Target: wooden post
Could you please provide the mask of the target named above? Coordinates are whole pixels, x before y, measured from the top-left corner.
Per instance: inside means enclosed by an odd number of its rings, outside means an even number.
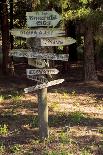
[[[47,96],[47,88],[44,88],[38,91],[38,110],[39,124],[39,136],[41,140],[45,140],[43,139],[48,138],[49,134],[48,133],[48,111]]]

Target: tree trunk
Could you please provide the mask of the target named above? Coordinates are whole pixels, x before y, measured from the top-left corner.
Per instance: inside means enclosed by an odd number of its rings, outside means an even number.
[[[93,37],[93,28],[91,24],[87,22],[85,25],[84,41],[84,68],[85,80],[86,82],[89,81],[87,82],[92,81],[97,81],[98,79],[96,72],[94,58],[94,52]]]
[[[2,48],[3,56],[2,71],[4,75],[5,73],[5,76],[8,72],[8,67],[9,59],[9,55],[8,57],[10,47],[9,34],[9,29],[8,18],[8,14],[7,1],[6,0],[2,0]]]

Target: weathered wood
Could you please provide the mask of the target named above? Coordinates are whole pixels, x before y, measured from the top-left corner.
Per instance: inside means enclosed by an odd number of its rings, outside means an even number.
[[[49,135],[48,130],[48,111],[47,96],[47,88],[44,88],[38,91],[38,110],[39,124],[39,136],[42,141],[43,138],[43,141],[46,137],[47,139]]]
[[[55,38],[41,38],[41,46],[61,46],[64,45],[62,46],[66,45],[70,45],[76,42],[76,40],[70,37],[57,37]]]
[[[59,70],[55,69],[26,69],[27,76],[28,75],[34,75],[47,74],[58,74],[59,72]]]
[[[57,25],[61,18],[59,14],[54,10],[52,11],[42,11],[30,12],[26,12],[27,22],[27,26],[30,27],[34,27],[38,26],[36,27],[43,26],[47,26],[45,27],[49,26],[47,27],[51,26],[55,27]]]
[[[38,75],[27,75],[27,78],[33,80],[38,81],[36,82],[47,83],[49,81],[43,76],[38,76],[40,75],[36,76]]]
[[[51,28],[43,29],[45,28],[41,28],[37,29],[13,29],[10,31],[12,35],[21,37],[26,38],[30,38],[34,37],[39,38],[51,37],[64,36],[65,35],[65,31],[61,29],[57,28]]]
[[[40,89],[46,88],[50,86],[56,85],[61,83],[65,80],[63,79],[59,79],[57,80],[51,81],[47,83],[45,83],[38,85],[30,87],[24,89],[24,92],[27,93]]]
[[[46,60],[38,59],[32,59],[34,58],[30,59],[32,58],[28,59],[28,64],[37,68],[40,68],[49,67],[49,62],[46,62]]]
[[[32,50],[30,49],[13,49],[15,50],[11,50],[9,55],[12,56],[20,57],[33,58],[42,59],[55,60],[68,61],[69,54],[62,54],[48,53],[43,53],[41,50],[41,53],[36,52],[32,52]]]

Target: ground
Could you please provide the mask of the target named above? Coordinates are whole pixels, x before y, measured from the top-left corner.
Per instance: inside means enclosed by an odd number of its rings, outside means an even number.
[[[81,77],[80,78],[79,70],[77,69],[78,72],[74,72],[73,70],[75,66],[73,66],[72,70],[66,79],[62,84],[51,87],[48,88],[48,93],[47,97],[49,109],[49,138],[43,141],[39,141],[38,123],[38,111],[37,96],[37,92],[30,93],[26,95],[23,90],[24,88],[34,84],[32,80],[27,80],[26,77],[22,76],[23,74],[19,73],[18,76],[11,77],[11,76],[7,77],[1,76],[0,79],[0,155],[10,155],[14,154],[27,155],[103,155],[103,92],[102,71],[98,73],[100,81],[98,82],[85,83]]]

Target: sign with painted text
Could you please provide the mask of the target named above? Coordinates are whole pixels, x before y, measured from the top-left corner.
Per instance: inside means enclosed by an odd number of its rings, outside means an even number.
[[[59,72],[59,70],[55,69],[26,69],[27,76],[28,75],[34,75],[47,74],[58,74]]]
[[[28,27],[39,27],[44,26],[48,27],[52,26],[55,27],[61,19],[60,15],[54,10],[50,11],[40,11],[30,12],[26,12],[27,24]]]
[[[50,53],[46,53],[40,52],[42,53],[34,52],[30,52],[33,50],[29,49],[13,49],[15,50],[11,50],[9,54],[11,56],[19,57],[32,58],[42,59],[55,60],[68,61],[69,54],[62,54]]]
[[[62,46],[66,45],[70,45],[77,42],[76,41],[76,40],[70,37],[58,37],[54,38],[41,38],[41,46],[61,46],[64,45]]]
[[[28,64],[37,68],[40,68],[49,67],[49,62],[46,62],[46,60],[38,59],[29,58],[28,60]]]
[[[33,80],[38,81],[36,82],[46,83],[49,81],[43,76],[30,75],[28,75],[27,78]]]
[[[56,80],[45,83],[38,85],[26,88],[24,90],[25,93],[28,93],[36,90],[45,88],[51,86],[59,84],[63,82],[65,80],[63,79],[59,79],[57,80]]]
[[[26,38],[34,38],[32,37],[40,38],[51,37],[64,36],[65,35],[65,31],[61,29],[55,28],[51,28],[43,29],[45,28],[42,28],[38,29],[14,29],[10,30],[11,34],[15,36]]]

